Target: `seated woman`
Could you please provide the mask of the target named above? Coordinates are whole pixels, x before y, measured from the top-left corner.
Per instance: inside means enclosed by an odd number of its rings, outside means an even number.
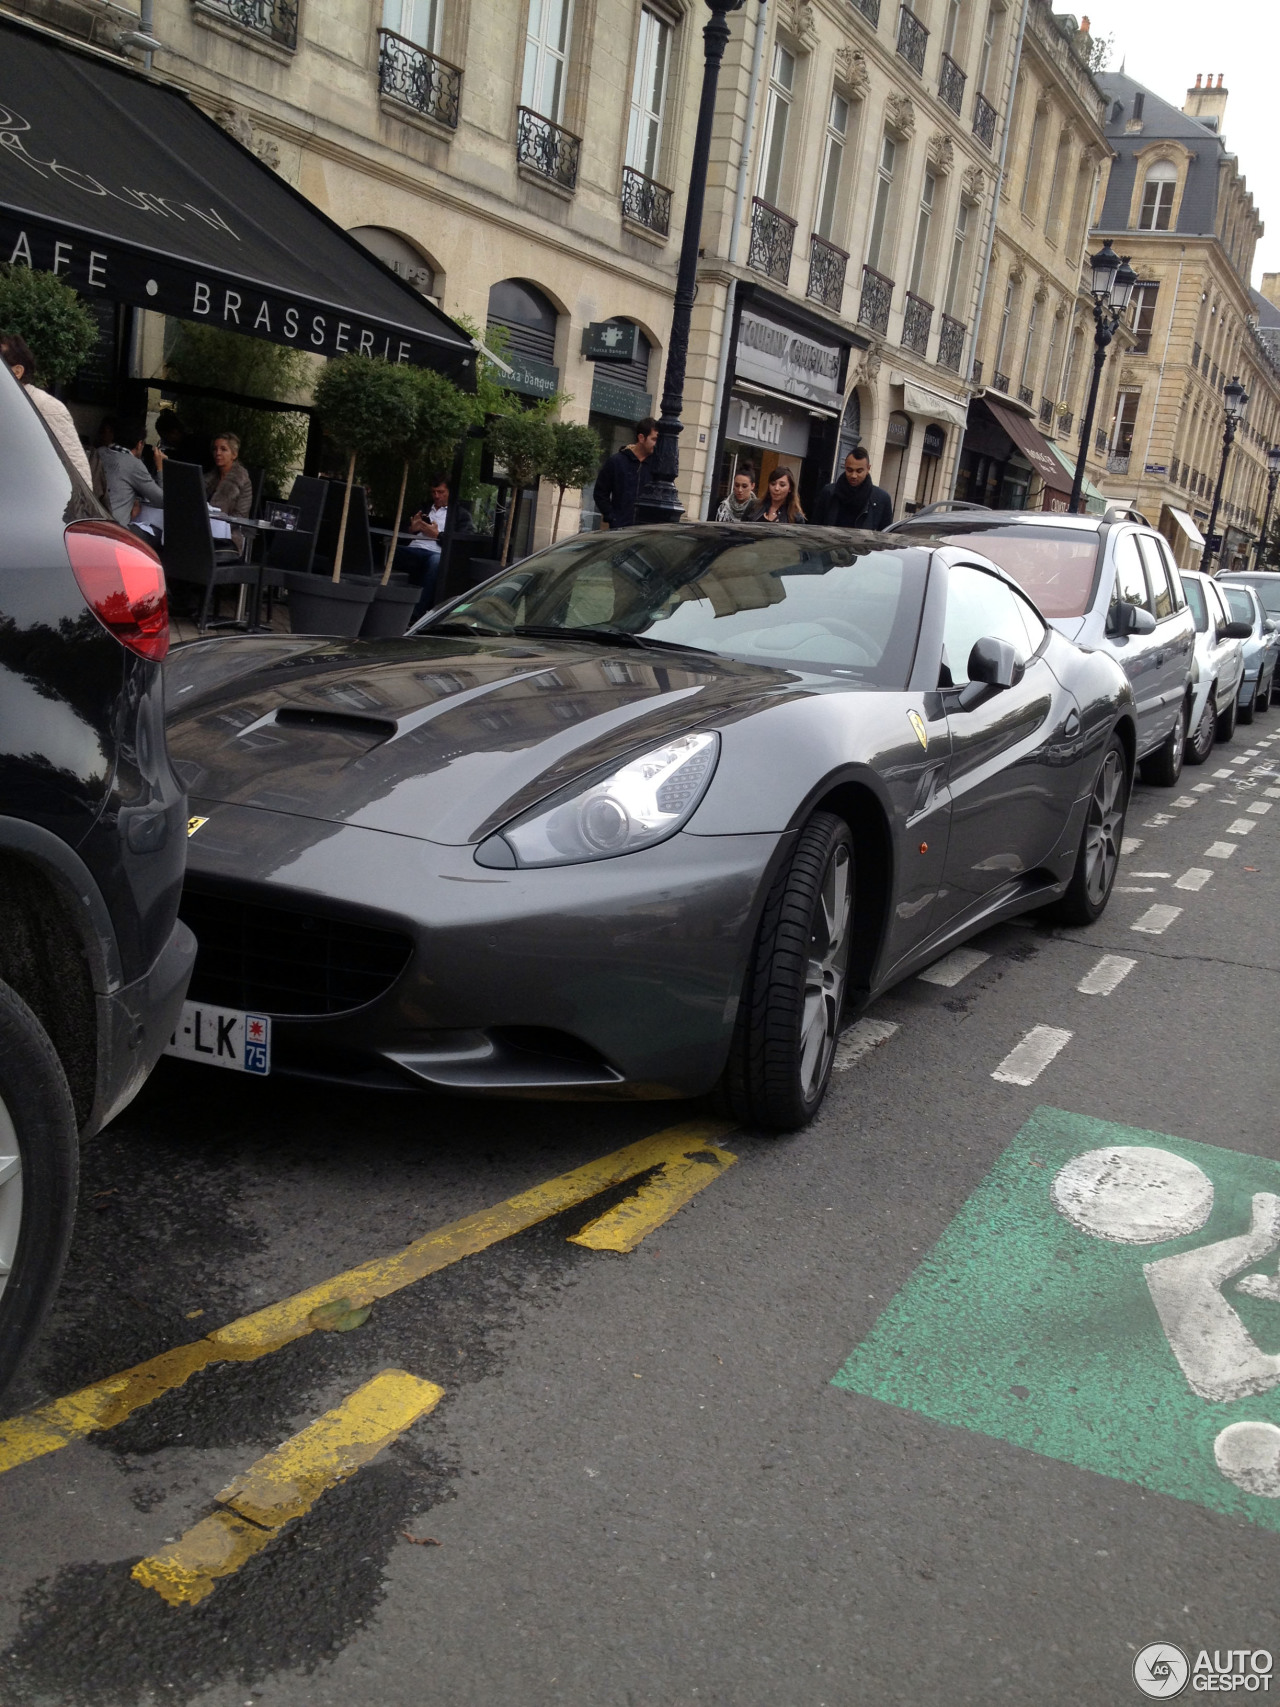
[[[221,433],[212,440],[212,450],[215,467],[206,477],[206,491],[210,505],[222,512],[223,517],[249,517],[252,509],[252,481],[248,472],[238,460],[240,442],[237,434]],[[232,527],[231,543],[238,555],[244,552],[244,538],[242,531]]]

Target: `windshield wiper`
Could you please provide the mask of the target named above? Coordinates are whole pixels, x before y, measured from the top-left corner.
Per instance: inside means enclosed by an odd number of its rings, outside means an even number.
[[[553,625],[522,625],[513,631],[520,636],[561,640],[578,640],[627,648],[706,653],[707,649],[683,643],[668,641],[602,626],[560,627]]]
[[[492,637],[507,638],[511,631],[503,631],[489,626],[458,622],[441,622],[416,631],[419,635],[424,636],[436,634],[471,637]]]

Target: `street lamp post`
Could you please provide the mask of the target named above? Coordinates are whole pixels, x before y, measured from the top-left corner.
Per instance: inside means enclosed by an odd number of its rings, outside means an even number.
[[[1266,505],[1258,542],[1255,566],[1257,570],[1263,570],[1267,541],[1267,534],[1278,478],[1280,478],[1280,446],[1271,446],[1266,453],[1268,476]]]
[[[1095,322],[1095,349],[1092,376],[1087,405],[1082,423],[1079,452],[1068,509],[1070,513],[1079,513],[1089,442],[1092,431],[1101,375],[1107,351],[1131,298],[1137,275],[1130,266],[1128,257],[1118,258],[1107,239],[1102,249],[1091,258],[1093,311]]]
[[[692,310],[695,294],[703,209],[719,72],[730,31],[726,15],[741,8],[746,0],[705,0],[712,15],[704,30],[704,73],[691,168],[664,381],[657,445],[653,454],[653,473],[636,507],[636,522],[676,522],[684,513],[675,485],[679,470],[678,440],[682,427],[683,394]]]
[[[1213,541],[1230,449],[1249,397],[1236,375],[1223,389],[1225,419],[1220,467],[1214,492],[1210,517],[1200,567],[1200,573],[1209,573],[1213,554]]]

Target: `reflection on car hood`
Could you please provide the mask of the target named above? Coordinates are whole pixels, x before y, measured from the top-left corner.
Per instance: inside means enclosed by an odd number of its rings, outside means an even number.
[[[454,844],[469,843],[580,774],[708,720],[734,717],[809,690],[792,673],[691,652],[648,653],[574,642],[437,638],[348,642],[274,636],[207,642],[172,653],[166,673],[170,753],[185,787],[197,801],[235,804]]]

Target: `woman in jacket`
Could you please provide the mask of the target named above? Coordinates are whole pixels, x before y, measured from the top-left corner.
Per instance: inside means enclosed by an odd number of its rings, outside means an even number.
[[[238,459],[240,441],[234,433],[222,433],[211,442],[215,468],[206,477],[206,491],[210,505],[219,510],[224,518],[250,517],[252,505],[252,479]],[[243,533],[233,527],[231,541],[237,552],[242,552],[244,547]]]
[[[753,521],[792,523],[804,523],[807,519],[799,503],[795,479],[789,468],[779,465],[770,476],[765,498],[757,501],[746,519]]]

